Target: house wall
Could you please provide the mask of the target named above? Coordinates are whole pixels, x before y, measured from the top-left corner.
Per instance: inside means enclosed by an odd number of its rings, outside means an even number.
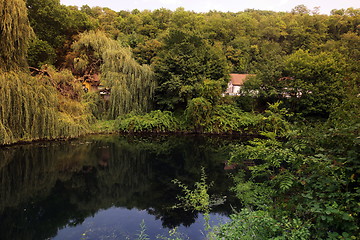
[[[232,92],[234,95],[238,95],[240,92],[241,86],[233,86],[233,91]]]
[[[234,96],[235,95],[239,95],[239,94],[241,87],[241,86],[231,84],[230,82],[228,85],[228,87],[224,95],[230,95]]]

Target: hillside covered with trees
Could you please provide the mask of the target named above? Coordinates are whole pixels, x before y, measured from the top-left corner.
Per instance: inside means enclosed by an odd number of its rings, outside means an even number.
[[[233,146],[232,162],[241,165],[244,159],[259,161],[255,167],[246,170],[235,177],[237,183],[234,188],[246,209],[235,215],[232,223],[219,228],[217,234],[229,239],[276,239],[341,239],[359,239],[359,187],[360,45],[360,9],[334,9],[330,15],[323,15],[300,4],[290,12],[276,12],[249,9],[241,12],[217,12],[198,13],[179,8],[173,11],[164,8],[151,11],[114,11],[107,8],[83,6],[62,6],[59,0],[0,0],[0,145],[43,139],[71,138],[89,133],[106,131],[167,133],[174,132],[224,134],[254,134],[261,137],[244,146]],[[231,73],[251,75],[238,96],[223,96]],[[247,225],[239,225],[239,219],[245,220]],[[253,220],[259,216],[263,220]]]

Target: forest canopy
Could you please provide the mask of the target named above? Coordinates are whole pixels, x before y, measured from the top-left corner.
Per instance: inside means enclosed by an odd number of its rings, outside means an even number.
[[[226,12],[213,11],[198,13],[180,8],[173,11],[167,9],[122,11],[117,12],[107,8],[83,6],[79,7],[62,5],[59,0],[12,0],[1,2],[0,27],[2,42],[0,54],[1,68],[3,72],[14,70],[28,72],[25,67],[30,66],[32,76],[41,74],[49,78],[49,83],[61,97],[61,103],[81,105],[98,120],[115,119],[130,113],[144,114],[152,110],[166,110],[181,115],[189,121],[195,116],[216,116],[219,106],[261,113],[270,105],[282,100],[284,106],[297,117],[327,118],[338,105],[359,93],[360,29],[360,9],[333,9],[329,16],[310,10],[304,5],[297,6],[290,12],[279,12],[248,9],[240,12]],[[249,74],[253,77],[243,85],[237,97],[222,97],[230,78],[229,73],[240,74]],[[66,75],[57,80],[48,72],[54,70],[73,75]],[[106,89],[93,91],[87,92],[90,85],[92,89]]]
[[[26,71],[28,65],[33,75],[39,74],[50,79],[41,84],[50,84],[60,97],[60,104],[76,109],[72,104],[80,106],[97,120],[115,119],[130,114],[144,114],[152,110],[168,110],[190,121],[209,123],[214,121],[210,118],[217,116],[219,109],[237,109],[261,113],[271,104],[281,100],[284,106],[296,116],[327,118],[337,106],[347,99],[359,93],[360,29],[360,9],[334,9],[330,15],[323,15],[302,5],[296,7],[290,12],[278,12],[247,9],[241,12],[228,12],[210,11],[206,13],[198,13],[180,8],[173,11],[167,9],[122,11],[117,12],[107,8],[83,6],[79,7],[62,5],[59,0],[13,0],[1,2],[0,28],[2,41],[0,57],[2,71]],[[240,96],[234,97],[222,97],[230,78],[228,73],[249,74],[253,77],[242,86]],[[89,83],[95,89],[106,89],[102,94],[78,90],[82,88],[88,91]],[[57,81],[49,71],[59,71],[66,75]],[[8,131],[10,126],[2,126]]]

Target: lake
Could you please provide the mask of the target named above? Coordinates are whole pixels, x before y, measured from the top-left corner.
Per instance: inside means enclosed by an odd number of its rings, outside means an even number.
[[[209,192],[212,198],[226,201],[222,204],[213,205],[210,216],[210,224],[214,225],[228,221],[229,214],[239,205],[229,188],[233,184],[229,171],[224,169],[224,163],[229,157],[229,144],[239,140],[200,136],[145,136],[93,135],[70,141],[41,142],[29,144],[24,144],[0,148],[0,239],[8,240],[77,239],[136,239],[142,230],[151,240],[161,237],[169,237],[169,232],[176,228],[176,232],[186,239],[205,239],[204,220],[203,214],[174,207],[178,202],[177,196],[182,194],[181,189],[171,181],[176,178],[191,188],[196,181],[200,181],[202,166],[205,170],[208,183],[213,182]]]

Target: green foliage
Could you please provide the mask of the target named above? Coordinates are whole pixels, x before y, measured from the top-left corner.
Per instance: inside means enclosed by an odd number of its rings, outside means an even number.
[[[28,62],[31,67],[42,68],[40,67],[46,64],[51,65],[55,64],[56,54],[54,48],[51,47],[48,42],[38,39],[34,39],[30,44],[28,52]]]
[[[267,208],[272,202],[279,192],[284,193],[288,191],[298,181],[296,176],[293,171],[294,169],[298,169],[302,163],[303,156],[292,151],[292,149],[284,148],[281,142],[278,142],[275,138],[275,134],[263,133],[271,139],[256,139],[251,141],[246,145],[236,146],[233,151],[229,161],[238,163],[241,167],[248,168],[251,172],[250,180],[245,173],[238,175],[235,179],[237,183],[235,190],[239,199],[247,206],[255,206],[259,208]],[[254,166],[248,167],[246,165],[249,161],[256,164]]]
[[[63,47],[64,42],[69,39],[74,35],[84,31],[92,28],[92,25],[85,14],[76,9],[73,9],[64,5],[61,5],[59,0],[26,0],[26,4],[27,4],[30,22],[36,34],[39,39],[47,42],[51,46],[56,49]]]
[[[215,239],[234,240],[240,239],[247,240],[261,240],[265,239],[282,240],[304,240],[309,239],[311,235],[309,231],[309,224],[305,224],[299,219],[291,219],[287,217],[283,217],[282,219],[278,220],[274,218],[266,211],[259,210],[255,211],[246,208],[231,216],[232,221],[213,230],[217,234]]]
[[[26,67],[26,55],[29,44],[29,41],[33,33],[29,23],[25,2],[22,0],[0,0],[0,43],[0,70],[7,71],[16,69],[20,67]]]
[[[195,182],[194,189],[189,189],[189,187],[177,179],[174,179],[172,182],[182,189],[184,195],[178,196],[177,197],[180,202],[181,203],[173,207],[179,207],[187,209],[185,210],[200,211],[209,214],[211,205],[211,201],[210,197],[208,193],[209,188],[211,187],[213,183],[208,184],[206,181],[207,179],[204,167],[201,167],[201,177],[199,182]]]
[[[185,115],[187,120],[190,124],[193,129],[197,132],[203,132],[205,127],[209,124],[211,114],[212,110],[212,106],[210,102],[205,99],[205,98],[200,97],[198,98],[193,98],[190,102],[189,100],[188,105],[185,111]]]
[[[267,123],[267,118],[259,114],[244,112],[232,105],[220,105],[212,106],[205,98],[196,98],[189,102],[190,106],[185,110],[184,114],[175,116],[172,112],[156,110],[144,115],[142,115],[131,113],[126,115],[120,116],[116,119],[117,130],[128,132],[176,132],[180,131],[185,132],[208,133],[224,134],[243,133],[256,133],[262,129],[264,130]],[[270,127],[267,128],[269,131]]]
[[[157,55],[162,46],[162,43],[155,39],[151,40],[149,40],[142,44],[141,43],[137,45],[137,47],[133,49],[135,59],[141,64],[147,64],[149,65],[153,63],[157,59]]]
[[[98,93],[99,92],[89,92],[85,94],[84,93],[82,101],[86,104],[88,109],[89,109],[96,119],[101,120],[106,119],[108,116],[108,112],[107,114],[108,109],[108,105],[107,102],[104,101]]]
[[[9,144],[18,141],[26,141],[40,139],[44,139],[65,138],[79,136],[87,131],[89,122],[91,121],[91,116],[87,115],[83,106],[76,101],[58,95],[57,89],[52,84],[59,83],[62,75],[66,80],[66,73],[55,74],[53,79],[43,77],[32,77],[26,73],[19,73],[9,72],[0,74],[0,144]]]
[[[253,113],[244,112],[236,106],[230,104],[226,105],[218,105],[214,106],[211,117],[210,116],[209,123],[205,128],[205,132],[218,133],[255,133],[258,129],[263,118],[261,115]]]
[[[272,131],[262,133],[268,139],[255,139],[246,144],[235,146],[231,156],[231,162],[239,165],[240,171],[235,177],[236,185],[234,189],[238,197],[246,207],[255,209],[254,214],[264,213],[276,221],[270,224],[272,229],[277,229],[285,217],[291,223],[297,223],[302,228],[292,228],[284,232],[282,227],[280,233],[275,233],[271,237],[281,236],[285,239],[290,239],[291,234],[298,234],[297,229],[300,235],[293,235],[294,239],[322,239],[345,235],[352,239],[359,234],[359,226],[356,217],[360,209],[355,199],[359,197],[358,184],[358,173],[359,165],[355,159],[359,159],[358,148],[359,121],[356,117],[358,106],[357,98],[347,101],[332,114],[332,118],[326,123],[312,127],[301,127],[303,133],[287,131],[289,124],[282,119],[276,122],[284,124],[282,136],[288,136],[287,142],[282,142],[276,139],[278,135],[277,126]],[[249,233],[242,227],[247,218],[240,211],[236,220],[227,226],[228,234],[224,229],[220,231],[224,236],[244,236]],[[267,224],[260,228],[257,224],[256,232],[269,233]],[[345,121],[348,117],[357,119],[352,121]],[[286,237],[280,234],[289,233]],[[347,115],[347,107],[349,107],[349,115]],[[355,107],[355,111],[350,109]]]
[[[185,30],[174,29],[170,29],[164,40],[164,47],[159,55],[159,59],[154,66],[157,78],[159,84],[157,90],[156,101],[159,107],[166,109],[184,109],[188,101],[199,96],[205,79],[213,80],[225,85],[228,78],[228,69],[226,61],[219,46],[215,45],[211,45],[205,40],[201,36],[198,32]],[[217,96],[211,96],[209,99]],[[205,93],[209,94],[210,92]]]
[[[327,123],[330,127],[341,130],[345,130],[343,129],[349,127],[359,128],[359,119],[356,117],[360,115],[360,97],[356,96],[350,95],[339,105],[332,111],[328,120]]]
[[[335,54],[331,54],[327,52],[323,52],[319,54],[312,54],[303,50],[299,50],[288,57],[285,62],[284,76],[290,76],[294,78],[288,82],[284,82],[286,88],[303,93],[299,99],[292,99],[293,104],[297,105],[293,111],[302,112],[305,114],[329,115],[332,107],[338,103],[343,99],[345,94],[344,73],[346,62],[341,56]]]
[[[138,115],[130,113],[129,114],[118,117],[115,122],[116,128],[117,129],[123,132],[175,132],[181,130],[181,125],[178,119],[174,117],[172,112],[166,111],[161,111],[157,110],[151,112],[144,115]]]
[[[36,44],[32,44],[30,53],[32,66],[40,67],[39,65],[44,62],[48,63],[49,61],[58,67],[64,67],[67,53],[71,50],[70,48],[71,44],[74,40],[76,35],[87,30],[93,29],[95,25],[86,14],[83,13],[76,8],[62,5],[59,0],[26,0],[26,3],[31,27],[33,28],[37,39],[41,40],[43,45]],[[57,55],[53,55],[55,51]]]
[[[273,132],[275,136],[284,136],[289,133],[290,129],[290,124],[287,119],[292,116],[293,116],[293,114],[288,112],[288,110],[279,106],[283,103],[280,101],[278,102],[273,103],[275,104],[269,104],[267,111],[266,109],[263,115],[264,117],[261,122],[261,129],[266,132]]]
[[[36,88],[36,81],[26,74],[21,73],[19,74],[10,72],[12,73],[1,73],[1,86],[0,90],[1,104],[0,111],[1,115],[0,119],[7,132],[11,132],[10,136],[13,136],[14,140],[29,139],[32,137],[36,139],[41,138],[51,138],[55,135],[56,113],[55,114],[56,100],[53,89],[52,89],[47,86],[42,84]],[[0,144],[5,144],[12,143],[12,141],[6,141],[6,137],[5,139],[0,139]]]
[[[244,165],[248,160],[256,162],[255,166],[249,167],[250,177],[244,173],[236,177],[237,184],[235,188],[237,195],[245,205],[266,211],[274,218],[278,219],[285,215],[294,219],[298,219],[311,225],[311,235],[320,238],[326,237],[328,231],[339,232],[357,232],[356,221],[352,216],[357,210],[358,206],[349,203],[349,198],[352,199],[356,194],[354,195],[347,191],[343,192],[346,185],[347,178],[343,173],[343,169],[332,164],[328,156],[320,154],[312,156],[306,156],[300,153],[301,149],[295,145],[288,146],[275,140],[267,139],[269,140],[257,140],[246,146],[238,147],[232,157],[232,161]]]
[[[117,128],[116,130],[115,124],[116,120],[97,120],[91,127],[93,132],[98,133],[113,133],[119,130]]]
[[[132,57],[131,53],[128,49],[124,48],[116,41],[109,38],[102,32],[96,32],[92,31],[81,34],[79,39],[73,46],[74,50],[79,54],[79,58],[75,58],[75,65],[82,62],[80,72],[85,73],[97,73],[101,72],[102,81],[106,86],[111,87],[111,96],[109,110],[109,114],[110,118],[115,119],[120,115],[135,111],[141,113],[148,111],[151,106],[153,93],[155,88],[155,83],[152,70],[146,65],[139,65]]]
[[[134,240],[148,240],[150,239],[148,235],[146,233],[146,227],[145,222],[143,219],[142,222],[140,224],[140,231],[137,235],[137,238]]]

